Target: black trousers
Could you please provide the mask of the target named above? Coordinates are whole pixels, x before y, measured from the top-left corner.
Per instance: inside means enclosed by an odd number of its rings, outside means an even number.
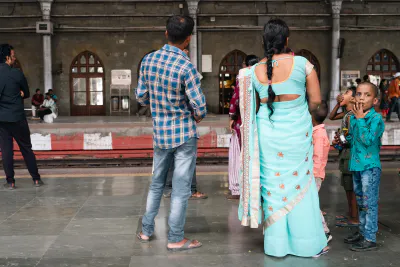
[[[2,159],[4,171],[5,171],[6,177],[8,183],[15,183],[14,174],[14,161],[13,142],[13,138],[17,142],[25,162],[27,166],[28,170],[34,181],[36,180],[40,180],[40,176],[39,174],[35,156],[32,150],[32,147],[29,127],[26,119],[16,122],[0,122],[0,146],[2,154]]]
[[[47,108],[46,109],[40,110],[38,112],[40,119],[43,120],[45,115],[51,114],[52,113],[51,109]]]
[[[392,111],[393,112],[396,112],[398,116],[398,117],[400,121],[400,98],[394,97],[392,98],[391,99],[391,103],[390,101],[389,109],[388,113],[386,117],[386,121],[389,121],[391,116]]]

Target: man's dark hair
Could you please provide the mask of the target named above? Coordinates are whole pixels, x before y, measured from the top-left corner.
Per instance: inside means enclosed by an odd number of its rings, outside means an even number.
[[[194,21],[191,17],[178,15],[174,15],[167,20],[167,27],[166,25],[168,36],[168,41],[174,44],[181,44],[193,33],[194,25]]]
[[[49,89],[48,92],[51,92],[49,91],[53,92],[53,89]]]
[[[379,96],[379,91],[378,87],[374,84],[370,82],[363,82],[361,83],[357,86],[366,85],[370,86],[370,88],[371,88],[373,92],[375,97],[378,98]]]
[[[50,95],[49,93],[45,93],[46,98],[47,96],[51,96]]]
[[[6,56],[11,57],[11,52],[14,48],[11,45],[7,44],[1,44],[0,47],[0,63],[5,63],[6,61]]]
[[[361,83],[363,81],[359,78],[357,78],[356,81],[357,85]]]
[[[252,66],[258,63],[259,62],[259,58],[255,55],[248,55],[247,57],[246,55],[245,61],[245,65],[248,67]]]
[[[363,78],[364,83],[365,82],[369,81],[369,76],[368,75],[364,75]]]
[[[41,90],[38,88],[35,90],[36,93]]]
[[[317,109],[313,111],[313,116],[314,120],[320,124],[322,124],[326,118],[328,114],[329,111],[327,103],[325,100],[322,100],[321,103]]]

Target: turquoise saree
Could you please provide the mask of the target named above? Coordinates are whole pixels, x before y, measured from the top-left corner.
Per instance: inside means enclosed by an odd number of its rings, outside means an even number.
[[[302,57],[294,57],[292,72],[287,80],[272,85],[276,94],[298,94],[298,98],[292,101],[274,103],[274,114],[269,118],[270,111],[263,103],[256,115],[256,91],[263,97],[269,86],[258,81],[254,71],[255,65],[250,69],[242,69],[239,74],[240,100],[240,105],[242,117],[242,143],[240,179],[241,196],[239,208],[239,218],[242,225],[257,228],[262,222],[264,229],[264,249],[266,254],[273,256],[282,257],[288,254],[305,257],[315,256],[328,244],[326,238],[321,221],[318,194],[313,175],[313,163],[312,126],[311,117],[305,97],[306,91],[306,68],[308,61]]]

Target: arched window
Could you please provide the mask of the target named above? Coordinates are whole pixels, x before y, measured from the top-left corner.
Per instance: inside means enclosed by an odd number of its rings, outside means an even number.
[[[80,116],[94,116],[105,115],[105,95],[104,78],[105,80],[104,67],[102,62],[97,55],[88,51],[86,51],[79,54],[72,62],[70,69],[70,75],[71,115]]]
[[[234,50],[226,55],[221,62],[219,70],[219,114],[229,114],[229,106],[231,98],[233,94],[233,90],[231,88],[232,85],[236,83],[236,77],[239,71],[242,67],[242,65],[247,55],[243,52],[238,50]]]
[[[396,72],[400,71],[399,64],[399,62],[397,58],[393,53],[388,50],[384,49],[382,49],[373,55],[370,59],[367,66],[367,74],[375,77],[380,80],[386,77],[388,77],[393,76]]]
[[[304,57],[311,63],[314,65],[314,69],[316,70],[318,77],[319,80],[320,78],[320,65],[318,60],[316,56],[311,52],[305,49],[302,49],[296,53],[296,55]]]

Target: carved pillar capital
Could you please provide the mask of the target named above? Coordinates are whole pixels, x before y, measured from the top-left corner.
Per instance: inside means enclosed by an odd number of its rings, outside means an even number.
[[[342,0],[332,0],[331,2],[332,10],[332,14],[333,18],[340,18],[340,14],[342,5]]]
[[[48,21],[50,20],[51,8],[51,7],[53,0],[39,0],[41,8],[42,14],[42,16],[43,20]]]
[[[197,17],[198,7],[199,0],[188,0],[187,2],[186,0],[188,7],[189,15],[193,18],[195,19]]]

